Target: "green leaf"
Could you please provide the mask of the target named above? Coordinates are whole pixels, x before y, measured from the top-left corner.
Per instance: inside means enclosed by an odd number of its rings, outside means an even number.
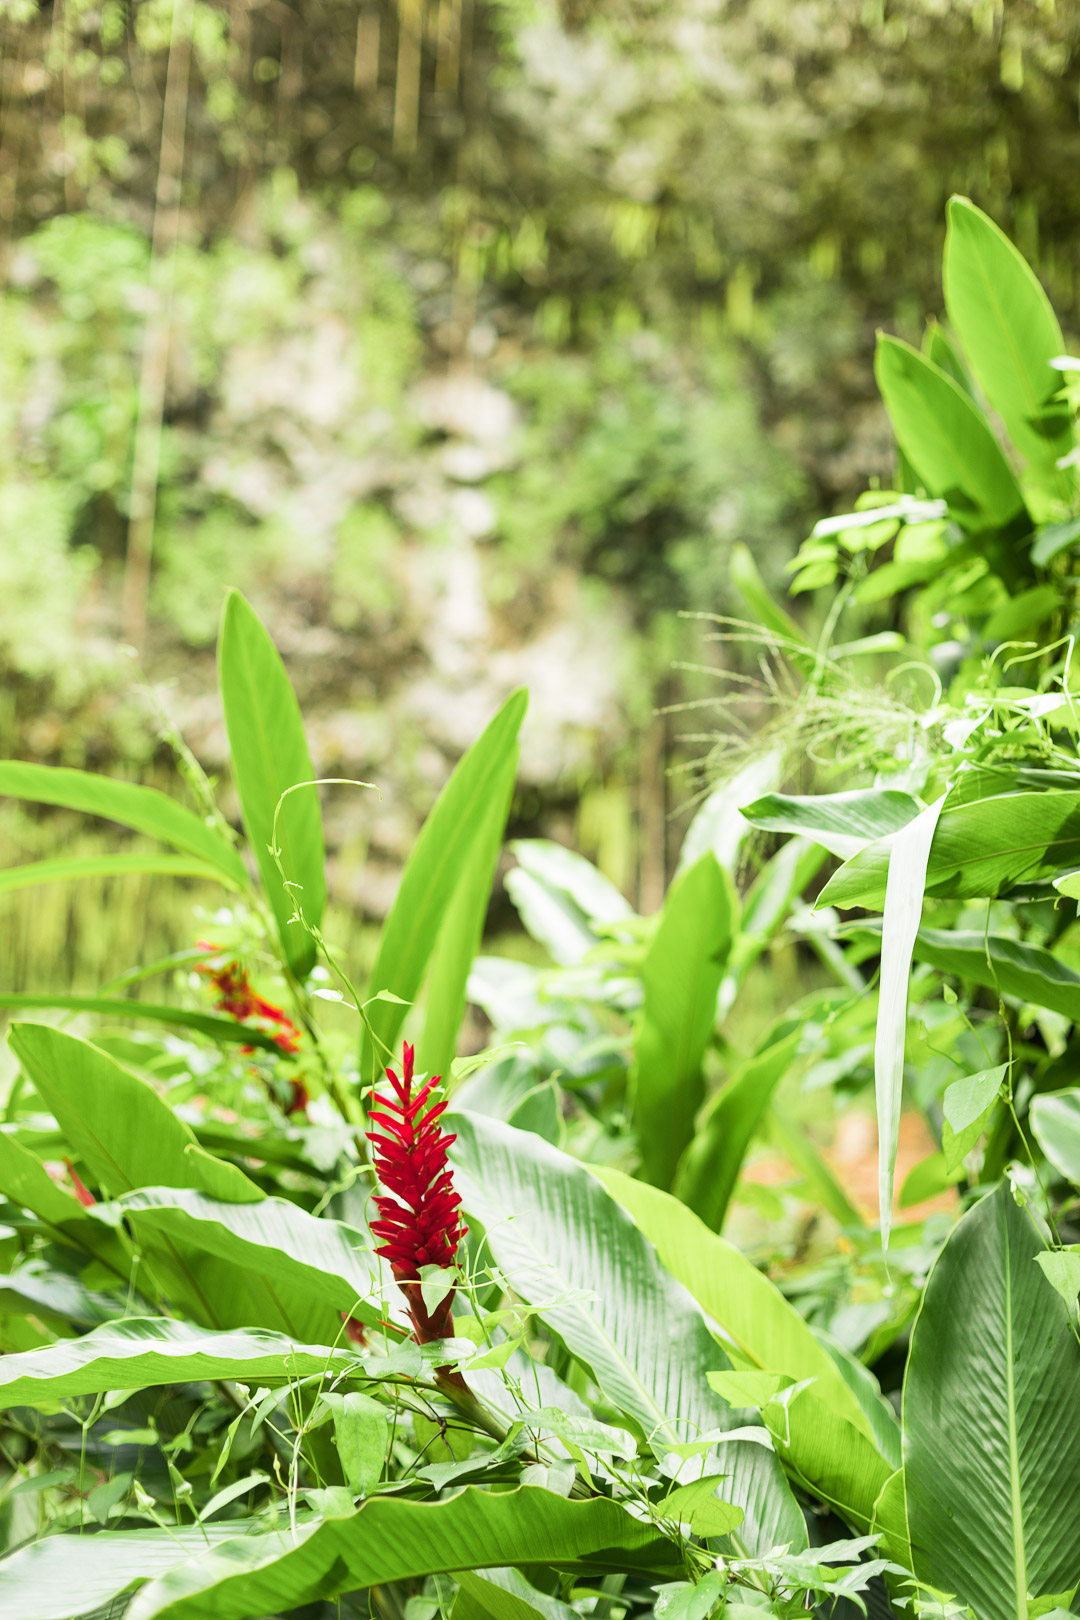
[[[326,899],[324,842],[317,790],[312,784],[314,773],[299,707],[283,663],[265,627],[243,596],[233,589],[226,598],[218,649],[220,684],[234,777],[248,838],[254,851],[290,969],[298,979],[305,980],[316,960],[316,943],[300,923],[291,921],[298,907],[315,928],[322,922]],[[285,881],[271,852],[276,811],[278,844]]]
[[[822,1398],[870,1439],[874,1431],[827,1349],[820,1344],[805,1321],[774,1284],[733,1245],[705,1228],[696,1215],[676,1198],[607,1167],[593,1167],[593,1172],[631,1216],[642,1233],[655,1247],[662,1264],[684,1285],[722,1332],[724,1343],[735,1365],[770,1375],[784,1375],[796,1383],[812,1377]]]
[[[953,196],[947,207],[948,228],[944,256],[944,294],[948,315],[961,340],[977,380],[991,405],[999,412],[1014,443],[1037,472],[1039,481],[1052,495],[1069,497],[1070,475],[1060,472],[1054,463],[1072,448],[1073,441],[1068,406],[1056,397],[1063,379],[1049,362],[1064,352],[1064,340],[1050,301],[1026,261],[995,223],[965,197]]]
[[[332,1410],[337,1451],[346,1480],[353,1495],[367,1496],[381,1480],[389,1442],[389,1426],[385,1407],[370,1397],[355,1390],[342,1394],[333,1393],[322,1397],[323,1401]]]
[[[917,935],[914,954],[919,961],[973,983],[1035,1005],[1050,1009],[1080,1023],[1080,976],[1043,947],[976,931],[922,929]]]
[[[527,1091],[514,1106],[508,1117],[508,1123],[520,1130],[532,1131],[557,1147],[561,1145],[564,1132],[562,1108],[562,1095],[556,1081],[549,1080]]]
[[[676,1548],[613,1502],[599,1499],[572,1502],[533,1486],[495,1495],[469,1485],[449,1501],[427,1504],[381,1496],[370,1499],[351,1516],[298,1525],[295,1536],[287,1531],[238,1538],[227,1547],[208,1551],[152,1580],[134,1599],[126,1620],[244,1620],[255,1614],[280,1613],[315,1599],[437,1572],[475,1571],[493,1565],[554,1565],[565,1570],[666,1572],[679,1568]]]
[[[614,884],[583,856],[560,844],[548,839],[523,839],[514,841],[511,850],[520,867],[551,889],[566,894],[588,922],[615,925],[634,916],[633,908]]]
[[[767,1112],[767,1130],[779,1150],[801,1175],[812,1197],[828,1211],[842,1229],[866,1230],[866,1222],[857,1207],[853,1204],[803,1127],[788,1117],[783,1111],[770,1107]]]
[[[1080,1249],[1074,1245],[1062,1250],[1046,1250],[1035,1257],[1047,1280],[1062,1299],[1072,1318],[1080,1291]]]
[[[877,381],[899,445],[930,495],[946,498],[954,515],[967,527],[976,529],[1004,527],[1024,510],[1023,496],[1015,477],[986,420],[969,396],[943,371],[908,344],[885,334],[879,334],[875,366]]]
[[[503,757],[501,773],[495,780],[481,822],[463,858],[454,892],[440,926],[428,970],[424,1028],[417,1048],[419,1069],[432,1074],[448,1075],[456,1052],[457,1039],[465,1007],[468,976],[480,945],[495,873],[511,803],[517,767],[517,747],[512,747]]]
[[[121,1594],[221,1542],[235,1541],[242,1532],[235,1520],[224,1524],[177,1526],[168,1530],[114,1531],[92,1535],[50,1535],[18,1550],[0,1561],[0,1611],[7,1620],[69,1620],[106,1607]]]
[[[906,1496],[914,1570],[920,1579],[969,1603],[982,1620],[1025,1620],[1027,1593],[1057,1592],[1080,1583],[1080,1428],[1074,1420],[1080,1401],[1080,1349],[1062,1303],[1034,1261],[1046,1248],[1033,1223],[1003,1184],[962,1218],[935,1264],[913,1332],[904,1390]]]
[[[741,849],[751,830],[739,807],[777,786],[784,763],[779,749],[771,749],[754,757],[733,775],[720,780],[702,801],[689,825],[679,855],[677,869],[679,875],[693,864],[710,849],[725,870],[734,877]]]
[[[525,1620],[575,1620],[577,1612],[564,1603],[537,1590],[515,1568],[487,1569],[482,1575],[464,1570],[459,1575],[460,1588],[451,1613],[451,1620]]]
[[[146,1388],[216,1379],[254,1382],[339,1373],[356,1359],[349,1351],[295,1344],[286,1337],[256,1329],[216,1332],[167,1318],[128,1318],[98,1327],[80,1338],[63,1340],[43,1348],[0,1358],[0,1409],[28,1406],[107,1391]]]
[[[892,1466],[862,1431],[813,1388],[795,1391],[790,1401],[781,1396],[765,1407],[763,1414],[782,1460],[797,1484],[833,1507],[850,1526],[861,1532],[871,1529],[876,1502],[891,1473]]]
[[[285,1199],[264,1197],[259,1203],[222,1202],[193,1190],[147,1187],[124,1197],[123,1206],[142,1231],[159,1233],[183,1251],[202,1251],[230,1263],[237,1274],[266,1279],[276,1293],[320,1301],[337,1312],[347,1311],[370,1324],[383,1314],[367,1300],[378,1297],[379,1286],[375,1260],[365,1236],[341,1222],[314,1216]]]
[[[703,1059],[715,1022],[718,990],[737,923],[737,902],[731,882],[711,852],[707,852],[672,885],[642,966],[643,1002],[638,1016],[631,1081],[634,1129],[641,1157],[641,1176],[654,1185],[670,1187],[680,1157],[693,1135],[694,1118],[704,1098]]]
[[[920,922],[931,846],[944,802],[943,796],[892,837],[884,908],[878,1014],[875,1041],[875,1086],[879,1140],[879,1213],[882,1246],[887,1249],[891,1224],[895,1165],[898,1143],[907,1020],[908,987],[913,949]]]
[[[654,1249],[628,1215],[586,1168],[536,1137],[479,1115],[457,1114],[447,1125],[458,1134],[451,1152],[457,1186],[467,1213],[485,1227],[487,1247],[517,1295],[542,1312],[545,1324],[590,1371],[607,1398],[638,1423],[655,1444],[678,1443],[712,1429],[737,1427],[738,1417],[709,1390],[702,1375],[721,1355],[696,1302],[662,1266]],[[747,1513],[741,1536],[751,1548],[765,1549],[782,1541],[804,1546],[804,1525],[772,1455],[757,1444],[735,1440],[724,1445],[723,1463],[729,1474],[731,1498]]]
[[[1080,1188],[1080,1088],[1035,1096],[1030,1106],[1029,1117],[1035,1138],[1050,1164],[1068,1181]]]
[[[929,1199],[939,1196],[963,1177],[961,1162],[967,1150],[953,1151],[951,1158],[943,1151],[933,1152],[917,1163],[909,1170],[902,1184],[898,1198],[900,1209],[909,1209]]]
[[[0,794],[67,808],[115,821],[206,862],[238,889],[248,888],[247,875],[239,854],[215,828],[158,790],[64,767],[49,767],[9,761],[0,763]]]
[[[221,1043],[249,1045],[276,1052],[281,1051],[272,1036],[262,1030],[243,1025],[233,1020],[182,1008],[148,1003],[125,998],[29,993],[0,993],[0,1008],[14,1011],[52,1008],[97,1014],[109,1019],[119,1018],[167,1024],[205,1035]]]
[[[750,1144],[763,1119],[773,1094],[794,1060],[803,1034],[800,1028],[760,1050],[742,1065],[737,1075],[713,1097],[679,1165],[676,1181],[677,1194],[713,1231],[721,1229]]]
[[[986,1129],[994,1110],[1008,1065],[1001,1065],[954,1082],[946,1089],[943,1099],[944,1126],[942,1144],[946,1172],[951,1173],[961,1164]]]
[[[730,581],[745,603],[755,624],[763,627],[797,663],[813,662],[814,653],[802,629],[773,599],[762,579],[750,549],[740,541],[731,546],[729,569]]]
[[[789,796],[776,793],[767,795],[742,808],[742,815],[756,827],[763,830],[801,834],[813,839],[834,855],[846,860],[868,843],[898,831],[919,815],[920,805],[911,795],[894,789],[865,789],[849,792],[812,796]]]
[[[1052,793],[1018,792],[946,806],[940,817],[927,866],[926,894],[957,899],[998,896],[1019,880],[1033,881],[1080,862],[1080,794],[1073,792]],[[826,884],[818,897],[817,906],[881,908],[884,902],[890,851],[896,835],[874,842],[845,863]]]
[[[512,694],[454,770],[422,828],[406,866],[395,901],[384,924],[368,993],[389,989],[409,1002],[415,1001],[444,918],[454,896],[460,876],[479,831],[486,826],[485,808],[502,792],[509,761],[516,759],[517,737],[527,706],[527,692],[520,690]],[[369,1080],[394,1048],[405,1012],[397,1004],[379,1003],[368,1012],[376,1043],[364,1032],[360,1075]]]
[[[690,1524],[693,1534],[702,1537],[723,1537],[739,1527],[744,1516],[741,1509],[721,1499],[715,1494],[723,1483],[724,1476],[709,1476],[671,1490],[656,1505],[656,1510],[662,1518]]]
[[[144,874],[199,878],[205,881],[224,882],[231,887],[237,886],[217,868],[206,862],[183,856],[148,852],[131,854],[109,854],[97,856],[56,858],[0,870],[0,892],[89,876],[111,877],[132,874]]]
[[[65,1137],[111,1197],[148,1184],[193,1188],[205,1186],[206,1175],[197,1150],[195,1135],[160,1098],[151,1084],[92,1044],[50,1026],[19,1022],[10,1027],[9,1042],[39,1096],[56,1118]],[[238,1198],[260,1199],[264,1194],[236,1167],[219,1160],[214,1171],[219,1185],[228,1177]]]

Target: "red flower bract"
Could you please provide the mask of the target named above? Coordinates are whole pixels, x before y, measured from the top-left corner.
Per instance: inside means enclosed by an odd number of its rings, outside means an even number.
[[[287,1055],[294,1055],[299,1049],[301,1032],[285,1011],[256,994],[243,967],[237,961],[226,961],[219,965],[199,964],[197,971],[209,980],[217,995],[216,1008],[241,1023],[255,1018],[274,1027],[273,1039],[280,1050]],[[200,941],[200,949],[216,953],[216,947]],[[302,1105],[294,1100],[289,1111]],[[253,1048],[242,1048],[250,1052]]]
[[[382,1241],[375,1251],[387,1260],[407,1299],[417,1343],[451,1336],[452,1288],[430,1314],[425,1304],[420,1286],[423,1267],[453,1268],[465,1229],[458,1212],[459,1201],[447,1163],[447,1150],[455,1139],[438,1125],[447,1103],[433,1101],[433,1093],[442,1076],[435,1076],[413,1094],[414,1047],[404,1043],[402,1079],[389,1069],[385,1072],[394,1092],[376,1099],[377,1107],[370,1115],[374,1165],[384,1192],[374,1198],[381,1218],[371,1224],[372,1233]]]

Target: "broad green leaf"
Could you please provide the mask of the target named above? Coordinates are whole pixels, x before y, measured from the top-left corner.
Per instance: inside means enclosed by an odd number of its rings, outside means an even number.
[[[941,814],[927,866],[926,894],[950,898],[996,897],[1018,881],[1033,881],[1080,863],[1080,792],[1004,794],[949,806]],[[881,908],[884,902],[890,851],[896,834],[873,843],[847,861],[826,884],[818,898],[817,906]]]
[[[122,1593],[224,1541],[236,1541],[243,1527],[234,1522],[172,1527],[168,1530],[116,1531],[90,1535],[49,1535],[0,1559],[0,1612],[6,1620],[64,1620],[107,1609]]]
[[[511,695],[476,742],[460,760],[424,824],[406,866],[395,901],[384,924],[367,995],[389,989],[409,1003],[415,1001],[444,918],[453,898],[464,863],[479,832],[486,826],[485,811],[494,796],[502,793],[509,760],[516,759],[517,737],[527,706],[527,692],[520,690]],[[390,1059],[406,1010],[398,1004],[379,1002],[367,1010],[375,1041],[364,1032],[360,1073],[366,1081]]]
[[[941,326],[937,321],[929,321],[924,335],[923,350],[931,361],[953,379],[969,396],[974,397],[975,391],[972,379],[955,347]]]
[[[583,856],[560,844],[548,839],[515,840],[510,849],[521,867],[550,888],[565,893],[589,922],[614,925],[634,916],[633,908],[614,884]]]
[[[711,850],[724,870],[734,877],[741,848],[750,831],[740,807],[775,789],[778,784],[783,764],[781,750],[771,749],[762,755],[753,757],[736,774],[717,783],[700,805],[688,827],[679,856],[677,873],[681,874],[696,862],[702,855]]]
[[[631,1216],[642,1233],[655,1247],[662,1264],[685,1286],[721,1331],[734,1365],[785,1376],[796,1382],[812,1377],[823,1400],[870,1440],[874,1434],[870,1424],[827,1350],[819,1343],[805,1321],[774,1284],[733,1245],[706,1228],[695,1214],[676,1198],[608,1167],[594,1167],[593,1172]]]
[[[371,1324],[382,1314],[369,1300],[379,1298],[377,1265],[365,1236],[342,1222],[316,1217],[285,1199],[266,1197],[257,1203],[222,1202],[190,1189],[149,1186],[124,1197],[123,1208],[136,1219],[139,1231],[153,1231],[172,1240],[181,1251],[201,1251],[230,1263],[237,1273],[265,1279],[276,1291],[324,1302],[336,1312],[348,1311]]]
[[[1074,1245],[1062,1250],[1046,1250],[1036,1256],[1036,1260],[1048,1281],[1062,1299],[1071,1317],[1074,1313],[1080,1288],[1080,1250]]]
[[[943,273],[946,308],[978,381],[991,405],[999,412],[1014,443],[1037,472],[1039,481],[1051,494],[1069,498],[1070,478],[1054,466],[1073,446],[1069,407],[1056,397],[1063,379],[1049,363],[1065,351],[1060,326],[1045,292],[1025,260],[995,223],[965,197],[954,196],[949,202]]]
[[[338,1456],[350,1490],[356,1496],[367,1496],[381,1479],[389,1442],[389,1426],[385,1407],[371,1397],[360,1392],[352,1391],[342,1394],[333,1393],[322,1397],[333,1413],[334,1435]]]
[[[1021,490],[988,422],[968,395],[945,372],[901,340],[880,333],[875,364],[876,378],[899,445],[930,495],[947,498],[955,516],[969,528],[1003,527],[1025,510]]]
[[[478,1115],[456,1114],[448,1124],[458,1135],[450,1156],[466,1213],[485,1227],[487,1249],[517,1295],[542,1312],[545,1323],[589,1370],[607,1398],[641,1426],[655,1444],[693,1439],[706,1430],[737,1427],[739,1417],[709,1390],[702,1375],[721,1355],[697,1303],[660,1263],[655,1250],[629,1216],[585,1167],[535,1136]],[[747,1514],[739,1541],[762,1551],[777,1543],[805,1544],[802,1520],[772,1454],[751,1442],[731,1441],[722,1447],[723,1466],[729,1475],[730,1497]]]
[[[116,1236],[99,1221],[89,1216],[75,1196],[52,1180],[40,1159],[15,1138],[13,1126],[2,1126],[0,1130],[0,1193],[16,1205],[30,1210],[76,1248],[99,1252],[106,1248],[116,1249]]]
[[[199,1153],[196,1138],[148,1082],[92,1044],[50,1026],[27,1023],[12,1024],[8,1041],[42,1100],[56,1118],[66,1138],[111,1197],[146,1184],[199,1189],[207,1180]],[[237,1198],[262,1198],[261,1190],[236,1167],[219,1160],[214,1172],[219,1189],[226,1178],[234,1185]]]
[[[451,1612],[451,1620],[534,1620],[575,1620],[577,1612],[561,1601],[537,1590],[515,1568],[486,1569],[482,1574],[462,1570],[459,1576],[460,1587]]]
[[[1080,1188],[1080,1090],[1075,1088],[1037,1096],[1030,1105],[1029,1118],[1035,1138],[1050,1164],[1067,1180]]]
[[[417,1048],[419,1069],[432,1074],[449,1075],[465,1006],[468,977],[480,944],[513,791],[517,765],[516,746],[504,756],[501,781],[496,781],[480,825],[460,868],[457,884],[441,924],[428,969],[424,1028]]]
[[[1059,1592],[1080,1583],[1080,1431],[1074,1417],[1080,1403],[1080,1350],[1064,1306],[1035,1261],[1046,1248],[1030,1217],[1018,1207],[1004,1184],[961,1219],[934,1266],[913,1332],[904,1390],[905,1478],[913,1567],[920,1579],[969,1603],[981,1620],[1026,1620],[1028,1593]]]
[[[506,873],[505,886],[525,929],[548,953],[552,960],[561,966],[576,966],[601,942],[586,915],[566,891],[552,886],[532,871],[519,865]]]
[[[801,1038],[801,1030],[796,1030],[751,1057],[740,1069],[739,1073],[714,1096],[679,1165],[676,1181],[677,1195],[714,1231],[720,1231],[750,1143],[763,1120],[773,1094],[795,1058]]]
[[[898,1142],[907,1019],[908,988],[913,949],[921,917],[930,850],[944,801],[943,796],[892,837],[884,908],[878,1014],[875,1041],[875,1086],[879,1140],[879,1215],[883,1248],[887,1248],[891,1224],[895,1165]]]
[[[730,880],[710,851],[673,883],[642,965],[643,1002],[637,1020],[631,1084],[634,1129],[641,1158],[643,1178],[653,1184],[670,1188],[680,1156],[692,1138],[695,1116],[704,1098],[703,1059],[715,1022],[717,1000],[723,969],[737,925],[737,900]]]
[[[571,1571],[670,1571],[679,1566],[676,1548],[610,1500],[570,1501],[533,1486],[495,1495],[471,1486],[444,1503],[419,1503],[385,1496],[371,1498],[351,1516],[301,1524],[296,1531],[249,1536],[196,1556],[151,1581],[135,1596],[126,1620],[236,1620],[285,1611],[312,1600],[437,1572],[475,1571],[494,1565],[552,1565]]]
[[[205,881],[224,882],[231,887],[237,886],[217,868],[204,861],[185,856],[147,852],[132,854],[109,854],[96,856],[55,858],[0,870],[0,892],[48,883],[75,879],[88,876],[112,877],[133,874],[144,874],[199,878]]]
[[[561,1092],[556,1082],[548,1081],[529,1090],[513,1107],[507,1117],[509,1123],[518,1129],[532,1131],[555,1146],[560,1146],[564,1134]]]
[[[926,1156],[909,1170],[901,1186],[897,1200],[900,1208],[906,1210],[939,1196],[963,1178],[962,1160],[968,1149],[954,1149],[948,1157],[944,1151],[936,1151]]]
[[[876,1502],[872,1526],[873,1532],[882,1535],[881,1548],[892,1560],[909,1569],[913,1566],[907,1520],[907,1510],[903,1469],[899,1468],[889,1477]]]
[[[337,1375],[356,1358],[347,1350],[295,1344],[284,1336],[255,1329],[215,1332],[167,1318],[127,1318],[103,1325],[79,1338],[63,1340],[42,1349],[0,1358],[0,1409],[27,1406],[113,1390],[138,1389],[206,1380],[241,1380],[252,1383],[322,1374]]]
[[[218,649],[219,676],[233,772],[248,838],[255,854],[290,969],[298,979],[305,979],[316,961],[316,943],[300,922],[291,920],[298,908],[313,927],[321,924],[326,901],[324,840],[317,790],[312,784],[314,773],[297,699],[282,661],[265,627],[241,594],[233,589],[226,598]],[[276,813],[281,866],[285,880],[271,851]]]
[[[17,992],[0,994],[0,1008],[11,1011],[46,1009],[94,1013],[111,1020],[118,1018],[166,1024],[194,1031],[223,1043],[257,1046],[265,1050],[280,1051],[276,1041],[264,1030],[243,1025],[234,1020],[177,1007],[154,1004],[126,998]]]
[[[756,827],[763,830],[801,834],[815,840],[831,853],[845,860],[869,843],[900,830],[919,814],[920,806],[910,794],[893,789],[866,789],[818,796],[789,796],[777,793],[767,795],[745,806],[741,814]]]
[[[915,941],[914,956],[919,961],[973,983],[1033,1005],[1048,1008],[1080,1023],[1080,975],[1044,948],[999,935],[970,930],[943,930],[921,927]]]
[[[236,888],[247,889],[247,875],[239,854],[214,827],[157,789],[115,780],[64,767],[50,767],[8,761],[0,762],[0,794],[67,808],[112,820],[174,847],[216,869]]]

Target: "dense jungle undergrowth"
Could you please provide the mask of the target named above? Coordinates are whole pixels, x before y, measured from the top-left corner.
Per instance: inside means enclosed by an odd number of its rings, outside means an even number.
[[[1080,1588],[1080,1044],[1080,721],[1074,651],[1079,375],[1042,284],[996,224],[963,197],[950,201],[943,276],[947,324],[929,323],[921,348],[882,334],[875,374],[897,441],[894,488],[870,487],[851,512],[819,522],[791,565],[792,594],[815,593],[822,634],[812,639],[738,546],[729,581],[742,606],[711,631],[752,656],[726,674],[714,785],[697,810],[662,905],[641,912],[581,853],[550,839],[513,839],[506,890],[536,948],[531,961],[484,951],[482,929],[514,791],[527,692],[510,693],[465,752],[425,820],[363,976],[328,922],[322,795],[378,793],[377,783],[315,780],[300,707],[273,638],[243,594],[228,593],[218,639],[219,694],[238,816],[176,736],[184,795],[61,765],[0,763],[0,793],[128,829],[123,847],[6,867],[8,890],[102,878],[214,885],[179,953],[122,965],[91,993],[12,992],[0,1135],[0,1613],[8,1620],[383,1616],[398,1620],[542,1620],[906,1614],[991,1620],[1065,1620]],[[865,1114],[871,1096],[879,1143],[877,1199],[863,1200],[828,1147],[829,1126]],[[763,963],[797,951],[805,993],[779,1009],[760,994]],[[930,1147],[897,1185],[898,1143],[913,1119]],[[484,1041],[459,1055],[466,1007]]]

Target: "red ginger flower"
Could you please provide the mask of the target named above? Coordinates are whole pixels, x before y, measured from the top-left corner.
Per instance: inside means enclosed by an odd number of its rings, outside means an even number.
[[[217,994],[216,1008],[241,1023],[254,1019],[260,1019],[278,1029],[272,1038],[283,1053],[293,1056],[299,1049],[301,1032],[285,1011],[256,994],[243,967],[235,960],[218,965],[199,964],[198,971],[209,980]],[[200,942],[200,948],[212,954],[217,948],[206,942]],[[252,1047],[242,1049],[251,1052]]]
[[[373,1234],[382,1240],[375,1252],[387,1260],[407,1299],[417,1343],[452,1336],[451,1313],[453,1287],[431,1314],[427,1310],[420,1285],[422,1267],[453,1268],[458,1246],[466,1231],[458,1211],[459,1201],[447,1163],[447,1150],[456,1137],[443,1131],[438,1123],[447,1105],[430,1099],[442,1076],[434,1076],[413,1095],[414,1047],[403,1044],[403,1079],[387,1068],[386,1074],[395,1094],[376,1098],[378,1110],[369,1115],[374,1129],[368,1132],[378,1178],[387,1193],[374,1197],[381,1219],[370,1224]]]

